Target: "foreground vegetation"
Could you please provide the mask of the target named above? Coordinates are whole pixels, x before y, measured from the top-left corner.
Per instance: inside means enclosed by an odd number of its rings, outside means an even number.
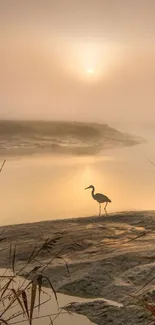
[[[103,300],[101,304],[97,301],[81,304],[72,304],[65,307],[68,312],[76,312],[86,316],[95,323],[102,324],[107,318],[114,324],[148,324],[155,325],[155,292],[154,288],[155,282],[154,270],[155,266],[154,246],[155,236],[155,212],[131,212],[112,215],[105,218],[94,217],[77,219],[61,220],[32,224],[9,226],[2,229],[0,236],[0,267],[5,269],[0,276],[0,324],[15,325],[23,322],[32,325],[40,318],[46,318],[50,325],[61,313],[65,313],[64,309],[59,308],[57,292],[62,292],[82,297],[110,299],[122,304],[122,308],[110,306],[108,311]],[[41,308],[54,298],[57,304],[57,312],[50,310],[49,314],[42,315]],[[50,288],[51,294],[44,293],[44,285]],[[119,314],[119,323],[114,320]],[[139,321],[135,320],[139,312]],[[6,165],[4,160],[1,170]]]
[[[8,276],[8,270],[7,268],[1,276],[0,274],[0,324],[15,324],[19,323],[19,316],[20,318],[20,323],[25,322],[26,318],[30,325],[32,325],[34,319],[38,319],[40,316],[39,315],[40,307],[48,302],[51,298],[51,296],[46,295],[46,299],[41,300],[41,296],[43,291],[43,283],[44,279],[47,281],[56,300],[58,307],[58,313],[53,315],[52,313],[44,317],[48,317],[50,321],[50,324],[53,324],[54,319],[60,314],[57,296],[56,292],[49,278],[45,274],[44,276],[44,271],[51,265],[56,258],[61,258],[60,254],[55,255],[50,261],[47,265],[42,265],[41,261],[37,260],[37,266],[33,267],[27,274],[27,268],[33,264],[43,251],[47,251],[51,255],[52,248],[57,244],[61,237],[60,236],[52,239],[48,239],[40,246],[36,246],[33,250],[24,266],[20,270],[16,271],[16,247],[10,246],[8,250],[5,250],[5,253],[9,255],[9,262],[11,273],[10,271]],[[34,311],[38,308],[38,316],[34,316]],[[25,278],[19,278],[25,271]],[[32,280],[30,281],[26,281],[31,274]],[[6,239],[1,236],[0,241],[1,242]],[[8,312],[12,311],[10,316],[8,316]],[[14,314],[14,309],[16,306],[16,311]],[[38,303],[36,299],[38,295]]]

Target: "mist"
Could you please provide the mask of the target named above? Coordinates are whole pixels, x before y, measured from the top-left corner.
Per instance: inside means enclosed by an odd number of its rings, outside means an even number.
[[[40,2],[40,6],[36,1],[23,1],[21,5],[20,1],[2,1],[0,5],[1,25],[0,66],[0,118],[23,119],[67,120],[105,122],[123,121],[128,122],[148,122],[155,118],[155,99],[153,93],[155,82],[155,7],[154,1],[99,1],[63,1]],[[87,76],[87,71],[91,64],[95,66],[92,76]]]

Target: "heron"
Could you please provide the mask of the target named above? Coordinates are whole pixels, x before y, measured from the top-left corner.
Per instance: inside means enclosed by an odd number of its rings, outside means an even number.
[[[92,193],[91,193],[94,200],[96,200],[99,204],[99,216],[101,216],[101,204],[104,203],[105,203],[104,212],[105,210],[105,215],[108,215],[106,208],[107,208],[108,203],[111,203],[111,200],[106,196],[104,194],[98,193],[95,194],[94,191],[95,193],[95,187],[92,185],[88,186],[90,187],[85,188],[85,190],[90,189],[92,189]]]

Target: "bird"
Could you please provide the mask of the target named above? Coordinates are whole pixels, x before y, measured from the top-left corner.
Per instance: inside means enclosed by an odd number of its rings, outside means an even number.
[[[92,189],[92,193],[91,193],[94,200],[96,200],[99,204],[99,216],[101,216],[101,204],[104,203],[105,203],[104,212],[105,210],[105,215],[109,215],[108,214],[106,209],[108,204],[109,203],[113,202],[106,196],[104,194],[98,193],[95,194],[94,191],[95,193],[95,187],[92,185],[89,186],[85,188],[85,190],[90,189]]]

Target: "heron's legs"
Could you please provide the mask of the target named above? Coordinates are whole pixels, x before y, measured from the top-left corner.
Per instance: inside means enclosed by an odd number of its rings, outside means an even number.
[[[108,214],[106,208],[108,204],[108,202],[106,202],[104,209],[106,217]]]
[[[99,202],[99,216],[101,216],[101,204]]]

